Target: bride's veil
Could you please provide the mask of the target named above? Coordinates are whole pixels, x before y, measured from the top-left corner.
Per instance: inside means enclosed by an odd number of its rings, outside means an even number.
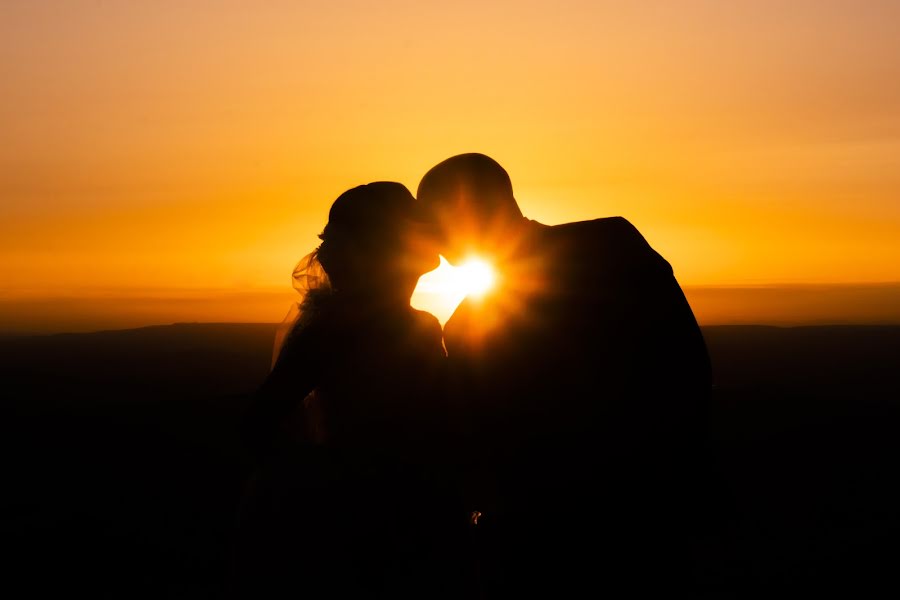
[[[302,319],[308,318],[313,306],[312,300],[317,296],[331,292],[331,285],[328,277],[318,258],[318,249],[303,257],[294,268],[292,275],[292,285],[301,297],[293,304],[287,314],[276,330],[271,366],[274,367],[285,342],[290,334]]]

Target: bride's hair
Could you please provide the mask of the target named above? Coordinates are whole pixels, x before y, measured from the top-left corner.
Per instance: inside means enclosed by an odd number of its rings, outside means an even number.
[[[411,221],[418,220],[418,203],[407,188],[400,183],[383,181],[358,186],[345,191],[334,202],[330,208],[328,222],[320,235],[321,245],[297,263],[292,274],[293,287],[301,295],[277,330],[272,362],[273,366],[288,335],[295,327],[312,318],[318,313],[323,303],[335,293],[371,285],[375,277],[384,278],[384,271],[372,273],[374,269],[402,258],[398,254],[402,249],[402,231]]]
[[[346,191],[337,198],[330,209],[328,222],[321,235],[322,243],[317,251],[318,259],[327,274],[335,291],[362,285],[371,278],[372,262],[376,258],[393,259],[401,247],[401,233],[414,217],[418,205],[410,191],[400,183],[383,181],[358,186]]]

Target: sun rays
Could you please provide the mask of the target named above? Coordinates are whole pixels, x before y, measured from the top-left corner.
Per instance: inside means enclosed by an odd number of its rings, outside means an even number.
[[[455,286],[464,291],[465,296],[479,298],[483,296],[492,289],[495,283],[495,273],[491,264],[484,260],[476,257],[472,257],[459,266],[455,268],[451,274]]]
[[[435,314],[442,323],[446,321],[461,301],[467,297],[480,298],[486,295],[495,287],[497,278],[494,268],[487,260],[472,256],[457,267],[452,265],[442,256],[439,267],[421,277],[412,299],[412,304],[416,307]]]

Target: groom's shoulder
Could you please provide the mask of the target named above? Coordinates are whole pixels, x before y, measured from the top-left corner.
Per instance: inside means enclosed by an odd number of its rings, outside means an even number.
[[[573,222],[552,226],[557,234],[593,245],[620,247],[629,247],[635,250],[650,248],[645,238],[633,224],[625,218],[620,216],[614,216]]]
[[[656,273],[668,275],[672,272],[671,266],[648,242],[638,229],[624,217],[616,216],[569,223],[555,226],[564,245],[579,256],[589,257],[586,262],[592,268],[609,274],[620,273]]]

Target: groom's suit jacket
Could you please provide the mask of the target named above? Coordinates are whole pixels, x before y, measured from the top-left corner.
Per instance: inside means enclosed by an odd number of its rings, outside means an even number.
[[[605,492],[604,501],[611,501],[618,493],[622,505],[635,506],[635,496],[654,494],[653,487],[674,484],[693,487],[691,471],[707,438],[711,379],[710,362],[702,333],[669,263],[651,247],[634,226],[622,217],[615,217],[550,226],[529,222],[530,232],[507,273],[500,273],[499,289],[482,299],[466,299],[445,325],[444,335],[455,393],[470,425],[469,448],[478,460],[496,466],[498,482],[508,478],[506,497],[545,499],[547,489],[563,489],[581,479],[607,481],[617,490]],[[583,497],[584,488],[569,495]]]

